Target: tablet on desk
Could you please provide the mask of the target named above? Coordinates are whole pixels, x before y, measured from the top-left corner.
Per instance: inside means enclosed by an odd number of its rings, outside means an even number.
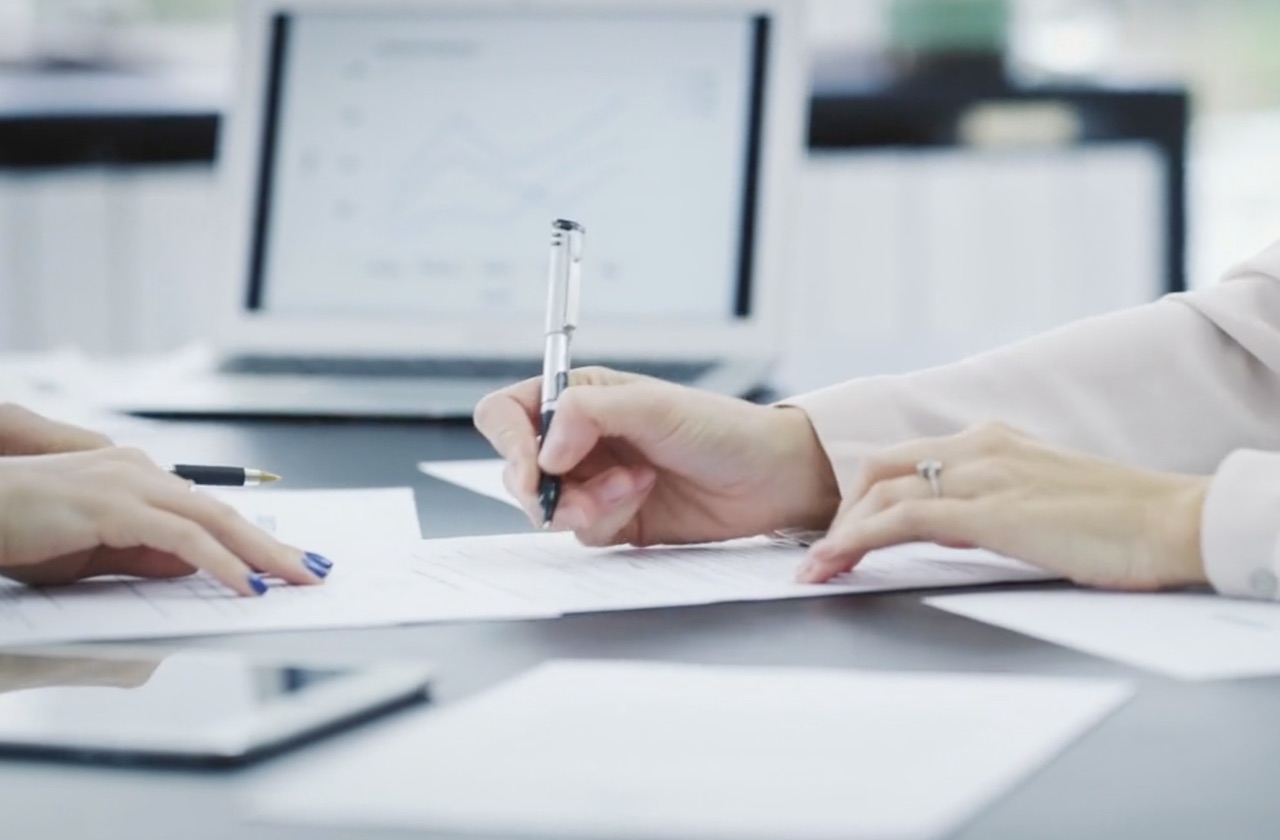
[[[114,763],[153,762],[198,765],[234,765],[257,758],[389,710],[427,699],[430,671],[423,665],[406,663],[340,667],[265,662],[227,651],[109,651],[86,649],[0,653],[0,757],[34,756]]]

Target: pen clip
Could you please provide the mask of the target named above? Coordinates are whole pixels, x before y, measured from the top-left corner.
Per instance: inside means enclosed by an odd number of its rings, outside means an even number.
[[[584,228],[576,222],[561,219],[553,221],[546,330],[547,334],[562,333],[570,337],[577,326],[580,296],[579,292]]]

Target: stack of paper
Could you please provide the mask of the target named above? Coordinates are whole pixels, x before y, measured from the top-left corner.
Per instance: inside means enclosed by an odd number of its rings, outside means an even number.
[[[921,675],[600,662],[550,663],[474,701],[404,718],[400,724],[255,785],[254,814],[270,821],[512,836],[608,838],[694,838],[820,840],[924,840],[949,834],[1125,701],[1132,692],[1121,682],[1022,677]]]

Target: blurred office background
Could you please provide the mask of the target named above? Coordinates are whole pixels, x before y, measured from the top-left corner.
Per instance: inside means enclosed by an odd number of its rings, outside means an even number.
[[[812,134],[794,276],[797,340],[791,373],[798,388],[838,375],[886,371],[941,361],[1083,316],[1148,300],[1173,287],[1210,285],[1234,261],[1280,237],[1280,8],[1271,0],[816,0],[810,3],[814,95],[827,103]],[[205,291],[210,287],[218,240],[210,129],[227,99],[234,49],[231,0],[0,0],[0,350],[35,351],[74,345],[94,354],[168,351],[206,336]],[[1134,100],[1088,100],[1097,91],[1187,95],[1192,109],[1185,149],[1168,143],[1167,125],[1148,130]],[[1049,93],[1010,98],[996,93],[993,69],[1017,89]],[[938,104],[950,96],[966,102],[941,128]],[[805,375],[818,356],[838,363]],[[1185,174],[1185,213],[1176,199]],[[1067,89],[1088,101],[1055,95]],[[1171,223],[1171,206],[1186,229]]]

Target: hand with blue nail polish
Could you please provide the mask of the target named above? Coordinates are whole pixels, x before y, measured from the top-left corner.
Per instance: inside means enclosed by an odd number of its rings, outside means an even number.
[[[108,448],[82,452],[0,458],[0,574],[33,585],[58,585],[101,575],[128,575],[149,578],[179,577],[202,570],[239,594],[258,597],[269,593],[268,578],[290,584],[319,584],[330,574],[334,565],[324,557],[284,545],[220,501],[202,493],[191,493],[187,482],[169,473],[136,449]]]

